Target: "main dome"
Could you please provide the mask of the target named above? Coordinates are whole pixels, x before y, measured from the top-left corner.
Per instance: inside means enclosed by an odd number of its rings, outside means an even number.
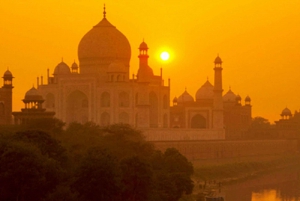
[[[98,72],[98,70],[93,68],[105,67],[108,68],[109,64],[117,59],[123,63],[127,68],[129,65],[131,54],[131,48],[129,42],[125,36],[114,26],[108,21],[104,14],[104,18],[95,26],[88,32],[84,36],[81,40],[78,47],[78,56],[82,73],[91,73]],[[94,72],[87,72],[91,70]]]

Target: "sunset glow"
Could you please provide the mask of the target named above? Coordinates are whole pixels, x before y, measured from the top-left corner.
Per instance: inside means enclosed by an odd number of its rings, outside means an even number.
[[[166,61],[167,60],[168,60],[170,56],[168,52],[162,52],[160,56],[162,60]]]
[[[300,4],[299,0],[281,1],[234,0],[224,1],[198,1],[176,2],[169,0],[160,3],[149,1],[118,1],[108,0],[104,2],[94,0],[88,1],[69,1],[51,0],[40,1],[32,0],[24,1],[13,0],[2,2],[0,9],[2,20],[0,20],[1,32],[1,41],[0,48],[1,56],[0,65],[3,73],[8,67],[14,76],[13,105],[13,111],[20,110],[25,93],[36,83],[37,77],[46,77],[48,67],[51,76],[56,65],[61,62],[62,56],[67,64],[71,65],[74,61],[78,62],[77,53],[78,44],[83,35],[102,19],[103,4],[106,3],[106,18],[129,39],[131,47],[130,74],[136,74],[138,69],[138,48],[144,37],[149,49],[149,64],[153,69],[154,73],[159,74],[162,63],[160,56],[162,45],[171,47],[175,54],[167,50],[171,56],[164,68],[164,77],[172,79],[171,100],[184,92],[186,86],[189,93],[195,96],[196,91],[203,85],[208,78],[213,82],[213,62],[218,53],[223,61],[223,93],[227,93],[230,85],[233,92],[241,95],[243,102],[247,95],[251,96],[253,116],[263,116],[272,122],[281,118],[279,114],[287,105],[293,112],[300,109],[299,83],[300,51],[300,18]]]

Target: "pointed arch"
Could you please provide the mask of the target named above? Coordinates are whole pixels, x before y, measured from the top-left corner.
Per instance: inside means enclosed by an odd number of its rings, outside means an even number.
[[[82,102],[82,106],[83,108],[87,108],[88,106],[88,100],[87,99],[83,99]]]
[[[129,94],[125,92],[121,92],[120,94],[119,92],[119,107],[129,107]]]
[[[47,109],[51,109],[55,108],[55,98],[54,94],[50,93],[49,92],[46,96],[46,102],[45,100],[46,104],[45,105]]]
[[[200,114],[198,114],[194,116],[193,117],[191,120],[191,128],[207,128],[207,124],[206,119]]]
[[[150,109],[149,114],[150,118],[149,119],[150,123],[150,127],[158,127],[158,99],[157,95],[153,92],[150,92],[149,97],[149,102],[150,106],[149,111]]]
[[[88,99],[86,95],[82,92],[78,90],[71,92],[67,97],[66,118],[66,122],[69,123],[75,121],[80,123],[84,123],[87,121],[88,121],[89,114],[88,109]]]
[[[167,95],[164,95],[163,98],[163,109],[167,109],[168,107],[168,99]]]
[[[129,115],[125,112],[123,112],[119,114],[119,123],[129,124]]]
[[[164,114],[163,119],[163,127],[166,128],[168,127],[168,115],[166,114]]]
[[[105,112],[101,114],[101,125],[104,126],[108,126],[110,123],[110,115],[106,112]]]
[[[139,97],[139,93],[136,93],[135,98],[135,105],[138,106]]]
[[[103,92],[101,95],[101,107],[110,107],[110,94],[107,92]]]

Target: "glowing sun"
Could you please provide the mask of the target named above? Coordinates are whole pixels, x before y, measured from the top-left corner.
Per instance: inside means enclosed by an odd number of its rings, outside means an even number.
[[[160,56],[162,60],[166,61],[167,60],[168,60],[170,56],[168,52],[164,51],[165,52],[162,52]]]

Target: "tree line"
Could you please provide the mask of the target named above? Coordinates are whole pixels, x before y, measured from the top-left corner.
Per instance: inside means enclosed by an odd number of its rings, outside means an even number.
[[[126,124],[118,124],[102,127],[90,122],[83,124],[73,122],[64,129],[64,123],[56,119],[40,119],[21,126],[0,126],[0,200],[9,201],[55,201],[59,200],[70,201],[169,201],[177,201],[185,194],[191,194],[194,186],[191,177],[193,173],[193,165],[177,150],[171,147],[163,152],[155,149],[153,144],[146,141],[142,133]]]

